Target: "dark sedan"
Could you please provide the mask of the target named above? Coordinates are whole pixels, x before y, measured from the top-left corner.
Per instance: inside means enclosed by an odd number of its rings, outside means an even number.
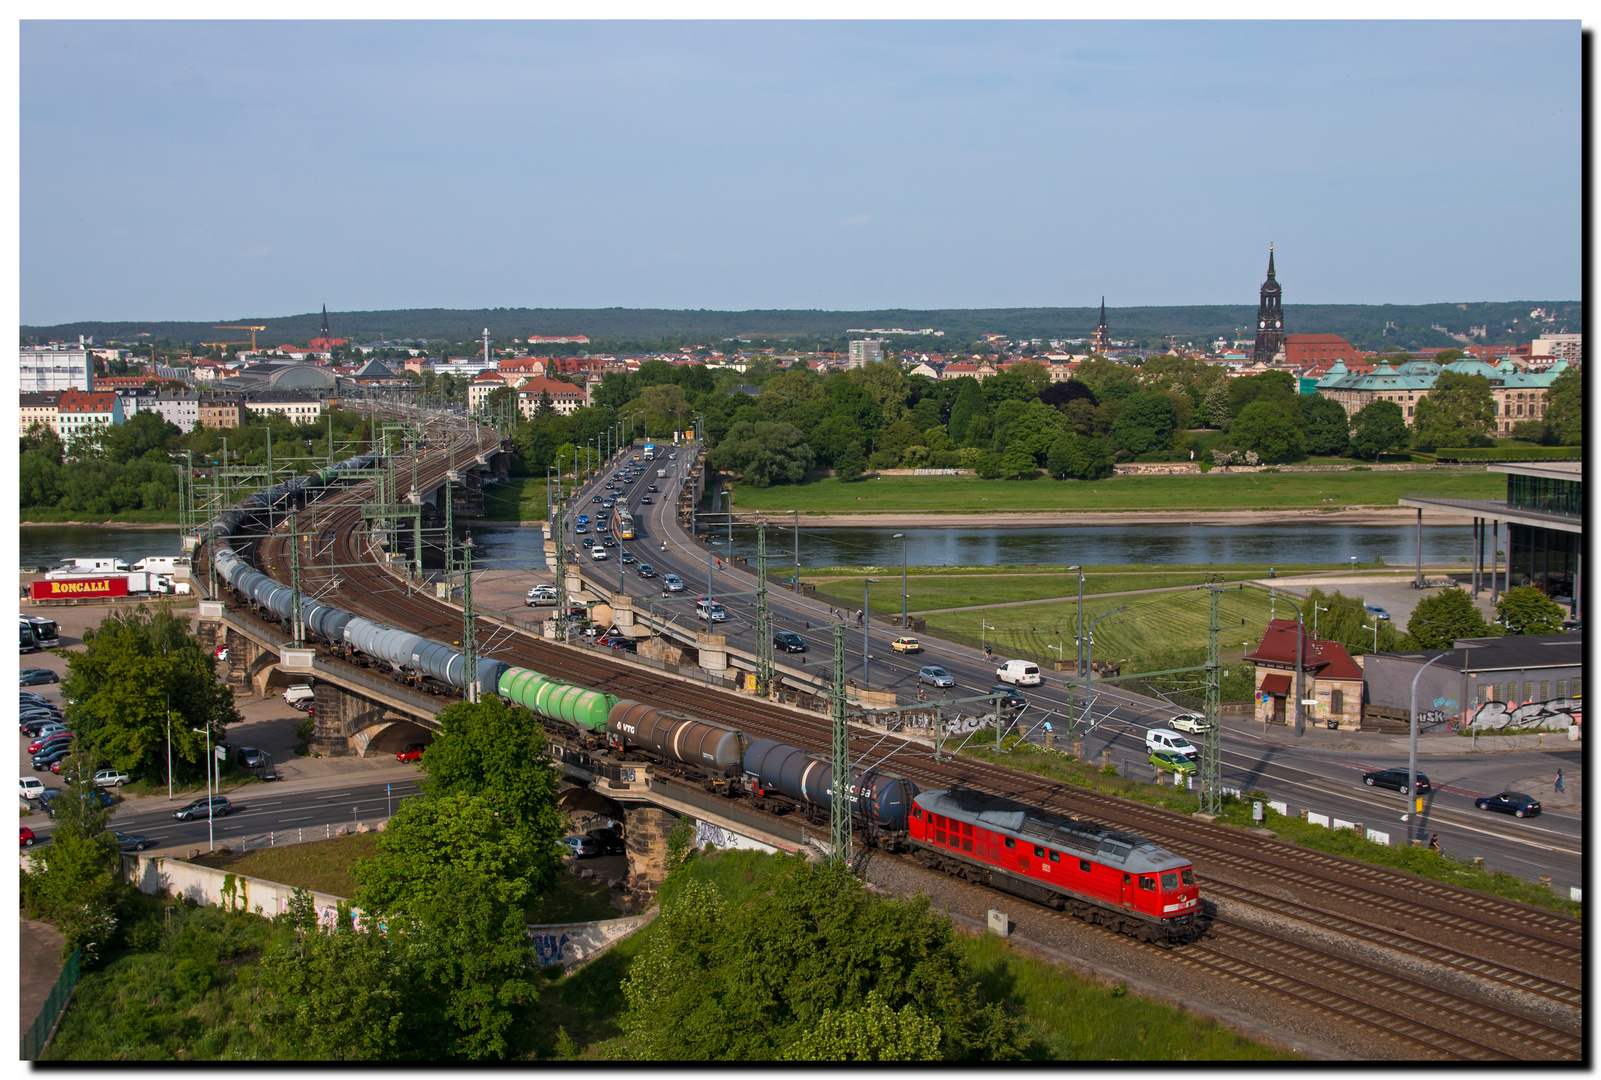
[[[120,852],[142,851],[154,846],[157,841],[141,835],[133,835],[120,832],[114,833]]]
[[[232,811],[232,805],[226,797],[214,796],[208,799],[204,797],[196,799],[189,804],[173,813],[174,818],[181,821],[187,821],[197,818],[204,819],[225,817]]]
[[[656,572],[650,564],[647,563],[638,565],[637,570],[638,575],[642,578],[651,578],[656,576]]]
[[[1027,701],[1014,687],[998,684],[990,687],[988,694],[999,696],[1002,707],[1012,709],[1021,709],[1027,705]]]
[[[1408,771],[1404,769],[1388,769],[1364,773],[1363,780],[1366,785],[1386,788],[1407,795],[1410,782]],[[1420,794],[1431,790],[1431,785],[1426,775],[1417,773],[1417,787]]]
[[[1491,796],[1481,797],[1475,800],[1476,808],[1486,811],[1493,811],[1511,814],[1519,818],[1535,816],[1541,814],[1541,803],[1529,795],[1510,791]]]
[[[20,685],[30,685],[54,683],[59,681],[58,675],[54,672],[46,669],[28,668],[20,672]]]
[[[648,505],[654,503],[653,498],[648,494],[643,496],[639,499],[639,503]]]
[[[782,631],[773,634],[773,644],[788,653],[804,653],[808,650],[805,643],[796,632]]]
[[[600,849],[600,854],[606,856],[626,854],[626,846],[619,836],[613,831],[608,829],[595,829],[588,832],[585,836],[596,843]]]

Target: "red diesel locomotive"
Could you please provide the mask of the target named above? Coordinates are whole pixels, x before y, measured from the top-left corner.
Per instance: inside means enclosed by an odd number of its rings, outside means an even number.
[[[968,790],[923,791],[916,796],[907,825],[915,858],[924,865],[1028,899],[1149,941],[1183,943],[1196,937],[1200,899],[1192,864],[1146,838],[1066,816],[1052,814],[1009,799]]]

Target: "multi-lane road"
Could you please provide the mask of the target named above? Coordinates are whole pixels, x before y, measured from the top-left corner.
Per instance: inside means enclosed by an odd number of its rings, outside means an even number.
[[[1223,723],[1223,784],[1248,790],[1390,834],[1394,842],[1437,834],[1448,853],[1484,857],[1489,866],[1533,879],[1548,873],[1559,890],[1582,884],[1582,818],[1557,810],[1527,821],[1476,811],[1472,799],[1512,787],[1540,797],[1550,794],[1524,781],[1565,769],[1571,779],[1582,766],[1582,753],[1562,743],[1540,751],[1508,753],[1438,753],[1436,744],[1452,736],[1430,736],[1418,766],[1434,786],[1416,820],[1402,822],[1407,800],[1398,793],[1363,786],[1362,772],[1406,765],[1405,749],[1396,738],[1365,733],[1334,740],[1315,730],[1298,739],[1291,728],[1267,732],[1256,721],[1230,718]],[[683,627],[697,627],[695,602],[709,593],[725,606],[729,619],[714,628],[741,649],[755,649],[755,574],[728,564],[726,543],[708,545],[692,539],[676,522],[677,495],[694,457],[694,446],[658,447],[661,458],[641,464],[640,476],[630,482],[615,479],[637,447],[616,458],[574,495],[564,522],[566,544],[592,578],[609,585],[617,580],[619,552],[626,550],[658,571],[655,579],[638,578],[636,564],[622,567],[630,594],[648,599],[657,616]],[[1095,705],[1086,719],[1081,693],[1070,701],[1069,689],[1048,671],[1045,685],[1021,689],[1029,703],[1018,722],[1038,741],[1048,723],[1057,735],[1085,732],[1086,750],[1098,760],[1104,751],[1135,776],[1146,776],[1145,731],[1182,710],[1108,685],[1095,688]],[[930,700],[974,697],[989,691],[1002,656],[988,662],[980,651],[921,636],[921,654],[901,655],[889,647],[899,628],[871,621],[866,629],[868,666],[862,671],[863,634],[851,609],[845,615],[849,672],[859,685],[896,692],[902,703],[917,701],[919,667],[935,663],[956,679],[955,690],[924,689]],[[835,616],[827,603],[796,594],[776,584],[776,573],[767,598],[774,629],[800,634],[812,665],[830,663]],[[577,512],[591,515],[591,539],[598,497],[614,497],[634,515],[637,537],[610,550],[610,561],[595,562],[577,543],[572,528]],[[789,529],[778,527],[770,535],[771,565],[782,573],[793,561]],[[685,582],[685,591],[669,595],[661,587],[661,575],[672,572]],[[801,655],[776,652],[778,664],[802,670]],[[659,489],[648,506],[639,502],[651,484]],[[976,701],[965,708],[972,713],[987,711]]]

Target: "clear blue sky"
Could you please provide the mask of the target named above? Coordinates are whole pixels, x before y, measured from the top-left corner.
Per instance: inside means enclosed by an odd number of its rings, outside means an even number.
[[[23,22],[20,37],[21,320],[29,325],[102,318],[228,319],[309,311],[423,307],[919,308],[1082,305],[1254,303],[1272,240],[1287,303],[1578,299],[1581,288],[1581,26],[1570,22],[717,23]]]

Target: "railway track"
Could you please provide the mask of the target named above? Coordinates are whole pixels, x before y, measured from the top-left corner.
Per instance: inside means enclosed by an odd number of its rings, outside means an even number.
[[[1382,868],[1367,866],[970,758],[938,763],[923,758],[895,757],[890,768],[928,787],[969,786],[1138,832],[1185,852],[1218,895],[1293,920],[1393,949],[1568,1006],[1582,1006],[1582,927],[1574,920]],[[1216,937],[1171,953],[1183,962],[1279,992],[1387,1032],[1433,1055],[1466,1060],[1549,1059],[1583,1055],[1577,1037],[1535,1021],[1253,928],[1214,921]],[[781,738],[804,750],[826,753],[830,742],[827,720],[610,661],[584,651],[517,635],[496,644],[494,657],[622,696],[652,701],[764,736]],[[334,506],[322,520],[318,542],[341,568],[340,605],[436,639],[458,641],[461,623],[458,610],[420,594],[410,594],[362,550],[359,506]],[[440,483],[460,445],[425,452],[418,461],[419,487]],[[1422,1021],[1427,1014],[1458,1020],[1464,1015],[1498,1034],[1488,1044]],[[282,535],[273,534],[257,544],[257,563],[278,580],[285,579]],[[889,756],[881,739],[852,731],[852,758]],[[1364,918],[1326,911],[1329,897],[1371,914]],[[330,579],[310,566],[302,575],[308,592]],[[1381,915],[1393,928],[1375,925]]]

